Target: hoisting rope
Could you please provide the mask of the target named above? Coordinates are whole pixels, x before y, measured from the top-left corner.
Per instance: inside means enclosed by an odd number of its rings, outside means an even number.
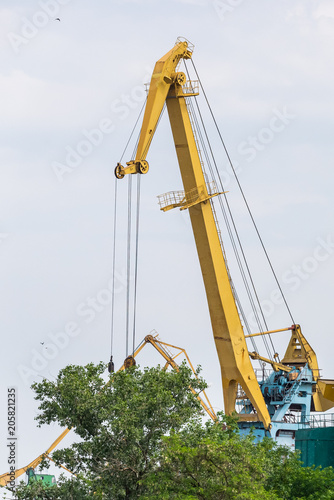
[[[135,266],[134,289],[134,299],[133,322],[133,330],[132,349],[132,353],[136,352],[135,351],[136,327],[136,317],[137,295],[137,288],[138,266],[138,253],[139,231],[140,197],[140,183],[141,177],[140,173],[137,177],[137,196],[136,219],[135,243]]]
[[[110,325],[111,323],[110,342],[110,363],[112,363],[113,349],[114,327],[114,310],[115,288],[115,273],[116,251],[116,234],[117,212],[117,180],[114,176],[114,210],[113,233],[113,246],[112,269],[112,276],[111,299],[111,320]]]
[[[130,306],[131,262],[131,232],[132,210],[132,175],[128,175],[127,226],[127,240],[126,263],[126,306],[125,349],[126,358],[129,353],[130,317]],[[114,330],[114,309],[115,287],[116,246],[116,225],[117,203],[117,180],[115,177],[115,196],[114,219],[113,250],[113,263],[111,312],[111,356],[110,363],[112,363]],[[139,197],[140,181],[137,185],[137,207],[135,243],[136,245],[135,270],[135,291],[134,318],[135,318],[136,313],[137,283],[138,240],[139,218],[139,205],[140,195]],[[146,99],[143,104],[122,154],[119,161],[120,164],[128,147],[141,116],[146,104]],[[133,337],[132,345],[134,346],[135,342],[135,319],[134,320]],[[135,149],[136,150],[138,144],[139,136],[138,136]],[[134,152],[132,156],[134,158]]]
[[[221,134],[219,128],[208,100],[204,89],[195,66],[193,60],[191,59],[192,64],[200,85],[214,123],[219,136],[227,157],[232,170],[236,180],[243,199],[253,224],[261,245],[269,265],[281,294],[282,297],[293,324],[295,324],[292,314],[274,269],[266,249],[263,241],[256,224],[248,203],[245,196],[242,188],[226,146]]]
[[[146,104],[147,98],[146,98],[141,109],[137,119],[133,128],[130,135],[125,147],[119,161],[120,164],[122,160],[125,153],[132,138],[134,132],[136,128],[139,121],[141,115],[144,109]],[[136,143],[137,145],[138,143],[138,138]]]
[[[133,310],[132,333],[132,356],[135,350],[137,319],[137,301],[138,279],[138,267],[139,245],[139,232],[140,208],[141,174],[137,174],[136,210],[135,217],[136,220],[135,225],[134,243],[135,247],[134,268],[133,302],[132,305]],[[130,276],[131,264],[130,260],[131,246],[130,237],[131,239],[131,199],[128,202],[129,211],[128,226],[128,240],[129,262],[128,261],[129,278],[127,281],[127,319],[126,333],[127,331],[126,340],[127,349],[126,354],[128,357],[129,351],[130,323],[129,319],[131,307],[130,300]],[[164,105],[156,125],[148,143],[145,147],[140,159],[145,159],[150,143],[167,105]],[[140,136],[139,132],[132,156],[133,160],[136,154]],[[143,109],[142,109],[136,123],[137,124]],[[129,192],[129,197],[132,195]]]
[[[141,173],[135,176],[137,180],[136,205],[136,210],[135,217],[136,221],[135,226],[135,232],[134,236],[135,244],[134,271],[134,279],[133,302],[132,307],[133,311],[132,346],[132,356],[135,351],[136,325],[137,297],[138,269],[138,259],[139,237],[140,189],[141,183],[140,184]],[[130,180],[133,176],[129,174],[129,186],[131,186],[128,193],[128,234],[127,238],[128,258],[127,289],[127,300],[126,315],[127,319],[126,328],[126,358],[129,354],[130,321],[130,313],[131,309],[130,298],[130,289],[131,257],[131,227],[132,209],[131,211],[132,203],[132,184]],[[131,158],[134,159],[137,150],[140,134],[139,132],[137,139]]]
[[[131,223],[132,187],[132,175],[128,175],[128,215],[127,238],[127,256],[126,279],[127,286],[126,291],[126,341],[125,346],[126,358],[129,353],[129,330],[130,308],[130,283],[131,261]]]

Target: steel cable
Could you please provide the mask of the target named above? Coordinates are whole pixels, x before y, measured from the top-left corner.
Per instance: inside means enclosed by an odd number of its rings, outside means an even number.
[[[266,249],[263,241],[256,224],[249,206],[240,183],[238,177],[236,173],[231,159],[224,141],[221,134],[217,123],[208,100],[204,89],[200,79],[197,72],[196,68],[192,59],[191,59],[193,67],[199,82],[209,109],[217,131],[224,149],[230,165],[237,182],[240,191],[255,229],[263,250],[280,292],[284,302],[293,324],[295,324],[291,311],[287,303],[285,296],[283,292],[276,274]]]
[[[225,212],[221,198],[218,199],[221,207],[226,224],[239,267],[255,318],[259,328],[260,332],[263,332],[263,328],[257,311],[247,278],[242,265],[234,239],[232,232],[229,226],[228,219]],[[244,251],[227,198],[225,193],[224,197],[227,208],[232,224],[240,249],[254,294],[266,329],[268,332],[268,329],[264,314],[260,303],[249,267]],[[212,149],[204,123],[201,112],[198,105],[197,99],[195,97],[196,106],[202,125],[206,139],[219,181],[222,191],[224,191],[224,187]],[[204,94],[208,107],[212,115],[212,111],[210,107],[204,90],[193,62],[192,62],[194,68]],[[263,335],[263,341],[270,359],[272,359],[272,357],[266,337]],[[210,172],[215,181],[215,176],[212,169],[209,164]],[[271,337],[269,338],[274,352],[275,350]],[[204,151],[205,149],[205,144],[203,139],[202,142]],[[189,78],[188,67],[187,72]]]
[[[115,288],[115,273],[116,251],[116,234],[117,212],[117,180],[114,176],[114,185],[115,183],[114,192],[114,210],[113,233],[113,247],[112,270],[112,278],[111,301],[111,322],[110,341],[110,345],[111,355],[112,357],[113,351],[114,325],[114,310]]]

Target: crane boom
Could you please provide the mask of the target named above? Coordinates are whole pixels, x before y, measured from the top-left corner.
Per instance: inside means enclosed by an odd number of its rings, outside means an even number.
[[[148,151],[162,111],[165,104],[168,92],[171,84],[175,79],[175,71],[181,59],[189,59],[191,56],[191,51],[188,46],[188,43],[184,41],[179,41],[176,45],[155,64],[154,70],[151,79],[139,140],[136,152],[135,159],[128,162],[126,168],[118,164],[115,171],[116,177],[123,178],[125,174],[136,173],[147,173],[148,169],[148,164],[145,159]],[[178,77],[180,80],[180,73]]]
[[[260,420],[267,430],[270,426],[270,416],[253,369],[231,285],[218,233],[210,200],[217,192],[212,193],[206,183],[187,107],[187,97],[197,94],[192,86],[185,87],[186,78],[184,73],[175,72],[180,58],[191,58],[191,53],[187,41],[179,43],[156,63],[149,89],[147,102],[135,160],[127,163],[127,167],[118,164],[115,171],[116,177],[121,178],[126,174],[146,173],[148,169],[146,156],[163,107],[166,102],[185,193],[167,197],[162,204],[162,210],[178,207],[189,210],[190,217],[206,292],[214,338],[221,369],[225,409],[226,414],[230,414],[235,411],[238,384],[241,385],[256,411],[253,415],[245,414],[239,416],[248,420]]]

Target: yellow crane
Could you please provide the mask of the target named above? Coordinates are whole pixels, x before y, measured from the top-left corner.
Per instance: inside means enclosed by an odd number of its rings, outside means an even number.
[[[156,63],[150,83],[145,111],[135,158],[122,166],[119,162],[115,169],[116,178],[121,179],[128,174],[145,174],[150,170],[146,157],[163,108],[166,103],[182,178],[184,190],[171,192],[159,197],[161,210],[167,211],[173,208],[188,209],[194,235],[206,292],[214,339],[220,364],[224,399],[225,413],[232,414],[236,406],[239,385],[252,406],[252,413],[242,412],[238,413],[239,420],[249,429],[253,425],[259,424],[274,437],[282,430],[298,428],[286,420],[287,411],[293,406],[321,412],[334,407],[334,381],[320,379],[316,355],[302,333],[299,325],[273,331],[245,335],[242,326],[212,207],[210,200],[220,194],[214,184],[206,182],[187,104],[187,98],[198,95],[198,86],[196,82],[187,81],[186,74],[177,70],[180,60],[192,58],[193,47],[188,41],[179,39],[173,48]],[[282,361],[277,362],[248,351],[246,338],[286,331],[291,331],[291,337]],[[177,370],[176,357],[183,353],[195,373],[185,350],[160,341],[155,336],[149,335],[120,369],[124,369],[146,344],[150,344],[164,357],[166,364]],[[26,471],[39,465],[66,435],[70,429],[66,429],[46,451],[25,467],[15,471],[16,478]],[[260,384],[249,358],[269,363],[273,369],[273,374]],[[205,393],[203,399],[197,396],[201,404],[210,417],[215,420],[216,416]],[[10,483],[10,473],[0,475],[0,487]],[[168,348],[177,350],[175,356],[169,353]],[[272,399],[279,396],[278,400]]]
[[[196,94],[192,85],[186,85],[186,75],[182,72],[177,72],[176,69],[181,58],[188,59],[193,55],[187,41],[180,41],[156,63],[150,84],[144,117],[135,160],[128,162],[126,167],[117,164],[115,175],[120,178],[127,174],[144,173],[148,172],[147,153],[163,107],[166,103],[185,192],[168,193],[162,206],[163,210],[177,207],[188,209],[194,234],[207,296],[213,332],[221,369],[224,396],[225,412],[229,414],[235,411],[238,383],[242,386],[266,428],[270,426],[270,416],[259,387],[249,356],[245,338],[233,294],[220,241],[218,235],[211,205],[209,201],[212,196],[219,194],[210,192],[205,181],[185,98]]]
[[[318,383],[319,373],[316,355],[302,334],[299,325],[291,326],[291,339],[284,357],[281,363],[263,357],[256,353],[250,353],[248,349],[218,231],[211,201],[213,197],[220,195],[215,184],[206,182],[188,105],[188,98],[198,95],[198,83],[187,80],[185,73],[178,71],[179,62],[192,58],[193,47],[186,39],[179,39],[174,47],[161,58],[155,65],[149,87],[146,105],[135,158],[124,165],[118,163],[114,173],[119,180],[130,174],[146,174],[149,169],[147,154],[165,103],[167,108],[184,189],[180,191],[173,191],[159,197],[160,210],[167,211],[173,208],[188,209],[205,287],[213,334],[221,370],[225,412],[230,415],[235,411],[238,394],[238,387],[242,386],[243,398],[249,402],[239,414],[239,420],[247,422],[249,429],[253,421],[262,424],[265,433],[271,429],[275,420],[279,418],[283,425],[287,411],[294,406],[299,408],[304,414],[311,409],[311,402],[316,411],[323,411],[334,406],[334,390],[333,381],[323,381]],[[273,399],[278,383],[274,376],[267,382],[267,386],[258,382],[250,358],[270,363],[275,372],[282,373],[281,385],[285,389],[279,393],[283,399],[278,402]],[[308,396],[307,400],[302,400],[299,396],[303,391],[297,390],[305,379],[307,369],[308,385],[304,387]],[[274,332],[264,332],[265,336]],[[290,385],[294,385],[293,392]],[[270,401],[267,394],[271,394]]]

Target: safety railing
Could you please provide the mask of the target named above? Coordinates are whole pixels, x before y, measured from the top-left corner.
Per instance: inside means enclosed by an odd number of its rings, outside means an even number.
[[[185,199],[185,194],[183,190],[179,190],[181,191],[173,191],[162,194],[157,196],[160,209],[163,209],[167,207],[178,207],[184,203]]]
[[[187,42],[188,46],[187,47],[188,51],[192,53],[194,49],[194,44],[189,41],[189,40],[184,37],[178,37],[175,44],[176,45],[181,42]]]
[[[299,416],[297,422],[299,426],[299,428],[319,428],[334,427],[334,413],[329,413],[331,414],[319,414],[321,415],[314,414],[303,417],[304,416]]]
[[[199,81],[197,80],[187,80],[185,84],[182,85],[182,91],[184,95],[198,95],[199,93]]]
[[[207,196],[212,196],[218,193],[217,185],[213,180],[205,185],[193,188],[186,193],[182,190],[168,192],[158,196],[158,202],[161,210],[168,208],[183,207],[191,206],[201,201],[205,201],[209,197]]]

